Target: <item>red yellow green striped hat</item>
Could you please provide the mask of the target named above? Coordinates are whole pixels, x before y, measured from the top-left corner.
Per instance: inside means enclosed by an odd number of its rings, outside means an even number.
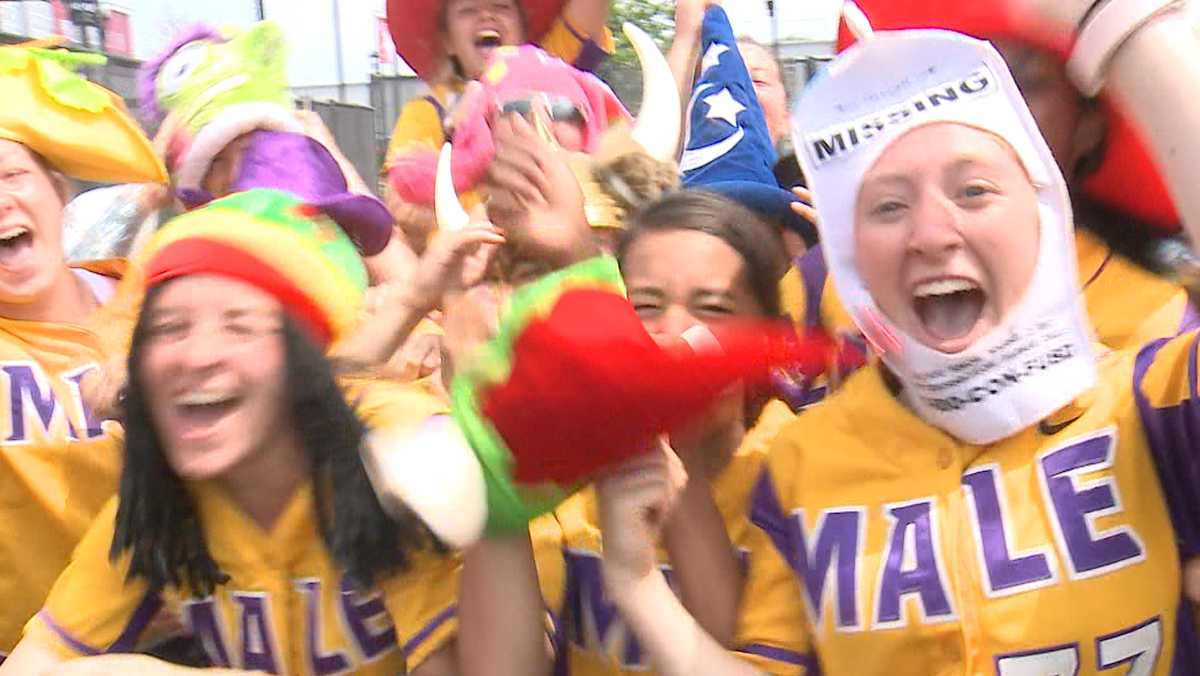
[[[146,289],[191,274],[212,274],[230,277],[256,286],[277,298],[291,317],[308,329],[320,346],[327,347],[346,335],[355,323],[368,284],[366,269],[353,243],[340,227],[316,208],[285,192],[267,189],[253,189],[227,196],[177,217],[163,227],[148,246],[145,280]]]

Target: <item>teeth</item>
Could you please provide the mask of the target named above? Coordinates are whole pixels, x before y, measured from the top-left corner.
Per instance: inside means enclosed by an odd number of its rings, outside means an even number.
[[[500,35],[498,31],[490,29],[485,30],[481,31],[477,34],[477,39],[489,39],[487,38],[499,39]]]
[[[0,241],[11,241],[29,232],[27,228],[23,227],[18,227],[6,231],[0,234]]]
[[[951,278],[953,279],[941,279],[923,283],[918,285],[913,292],[916,297],[924,297],[950,294],[977,289],[977,285],[967,280]]]
[[[181,396],[176,399],[176,405],[191,406],[210,405],[227,402],[233,398],[232,395],[207,392],[196,392]]]

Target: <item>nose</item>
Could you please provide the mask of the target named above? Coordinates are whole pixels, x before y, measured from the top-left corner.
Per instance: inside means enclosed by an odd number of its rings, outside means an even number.
[[[652,324],[647,327],[652,334],[673,338],[678,337],[685,331],[700,322],[684,307],[678,304],[672,304],[665,309],[661,315],[653,320]]]
[[[913,222],[909,235],[908,248],[910,252],[932,258],[941,258],[961,247],[963,243],[960,214],[957,205],[939,191],[931,190],[922,195],[912,214]]]
[[[16,201],[12,194],[6,189],[0,187],[0,216],[7,215],[10,211],[16,207]]]
[[[228,340],[222,336],[218,327],[213,326],[197,325],[189,332],[187,336],[175,344],[175,364],[180,372],[193,374],[208,371],[218,366],[224,361],[229,345]]]

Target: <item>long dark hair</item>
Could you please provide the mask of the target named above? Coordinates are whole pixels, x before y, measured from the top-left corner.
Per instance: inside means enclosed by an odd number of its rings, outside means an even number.
[[[333,366],[300,328],[285,315],[282,334],[285,350],[287,411],[312,470],[317,524],[321,535],[334,560],[360,589],[371,586],[378,576],[405,569],[413,552],[435,545],[434,536],[413,513],[395,519],[383,512],[359,456],[366,429],[346,400],[335,376]],[[228,579],[210,553],[192,498],[180,477],[169,466],[148,405],[148,399],[138,369],[147,348],[147,308],[152,307],[162,287],[149,290],[133,333],[128,360],[129,376],[122,413],[126,436],[123,468],[118,491],[119,502],[110,557],[113,561],[128,551],[132,557],[127,579],[143,578],[154,588],[169,586],[190,589],[194,595],[206,596]]]

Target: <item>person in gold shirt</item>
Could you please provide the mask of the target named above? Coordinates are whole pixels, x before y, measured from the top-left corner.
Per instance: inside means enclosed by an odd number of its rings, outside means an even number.
[[[440,538],[417,503],[393,504],[386,512],[373,490],[362,456],[365,448],[384,456],[397,448],[385,440],[423,428],[447,412],[446,404],[418,385],[338,372],[324,351],[353,328],[367,280],[364,264],[348,236],[325,214],[283,191],[253,188],[213,202],[166,223],[148,246],[142,281],[146,292],[128,355],[129,381],[122,422],[126,430],[120,488],[93,524],[6,664],[2,673],[38,673],[71,658],[97,658],[96,670],[168,674],[178,668],[146,656],[104,655],[135,652],[171,628],[168,619],[179,617],[212,666],[275,673],[480,673],[467,666],[474,659],[493,665],[493,673],[534,674],[548,668],[540,607],[529,604],[525,622],[504,595],[521,591],[538,598],[527,536],[489,539],[467,551],[456,625],[442,615],[441,597],[459,590],[442,582],[459,569],[454,558],[439,553]],[[480,631],[480,617],[494,601],[505,608],[507,623]],[[477,576],[499,575],[505,584],[471,582]],[[500,560],[528,567],[525,575]],[[509,670],[504,661],[524,660]]]
[[[32,47],[0,47],[0,94],[6,102],[0,113],[0,367],[5,382],[0,450],[0,526],[5,532],[0,552],[0,659],[15,646],[24,623],[34,614],[93,517],[115,490],[120,454],[109,432],[83,403],[80,382],[103,361],[120,298],[113,300],[126,266],[123,260],[106,260],[67,265],[62,245],[63,209],[72,189],[69,177],[98,182],[166,183],[166,173],[150,145],[117,96],[69,71],[69,55]]]
[[[494,48],[534,42],[549,53],[582,70],[592,70],[615,49],[612,36],[605,26],[611,0],[390,0],[388,4],[388,25],[399,54],[431,88],[430,94],[406,103],[396,122],[386,154],[385,169],[398,155],[413,152],[436,151],[445,143],[455,107],[468,83],[479,78]],[[413,248],[422,252],[434,222],[429,208],[404,203],[389,194],[389,206]]]

